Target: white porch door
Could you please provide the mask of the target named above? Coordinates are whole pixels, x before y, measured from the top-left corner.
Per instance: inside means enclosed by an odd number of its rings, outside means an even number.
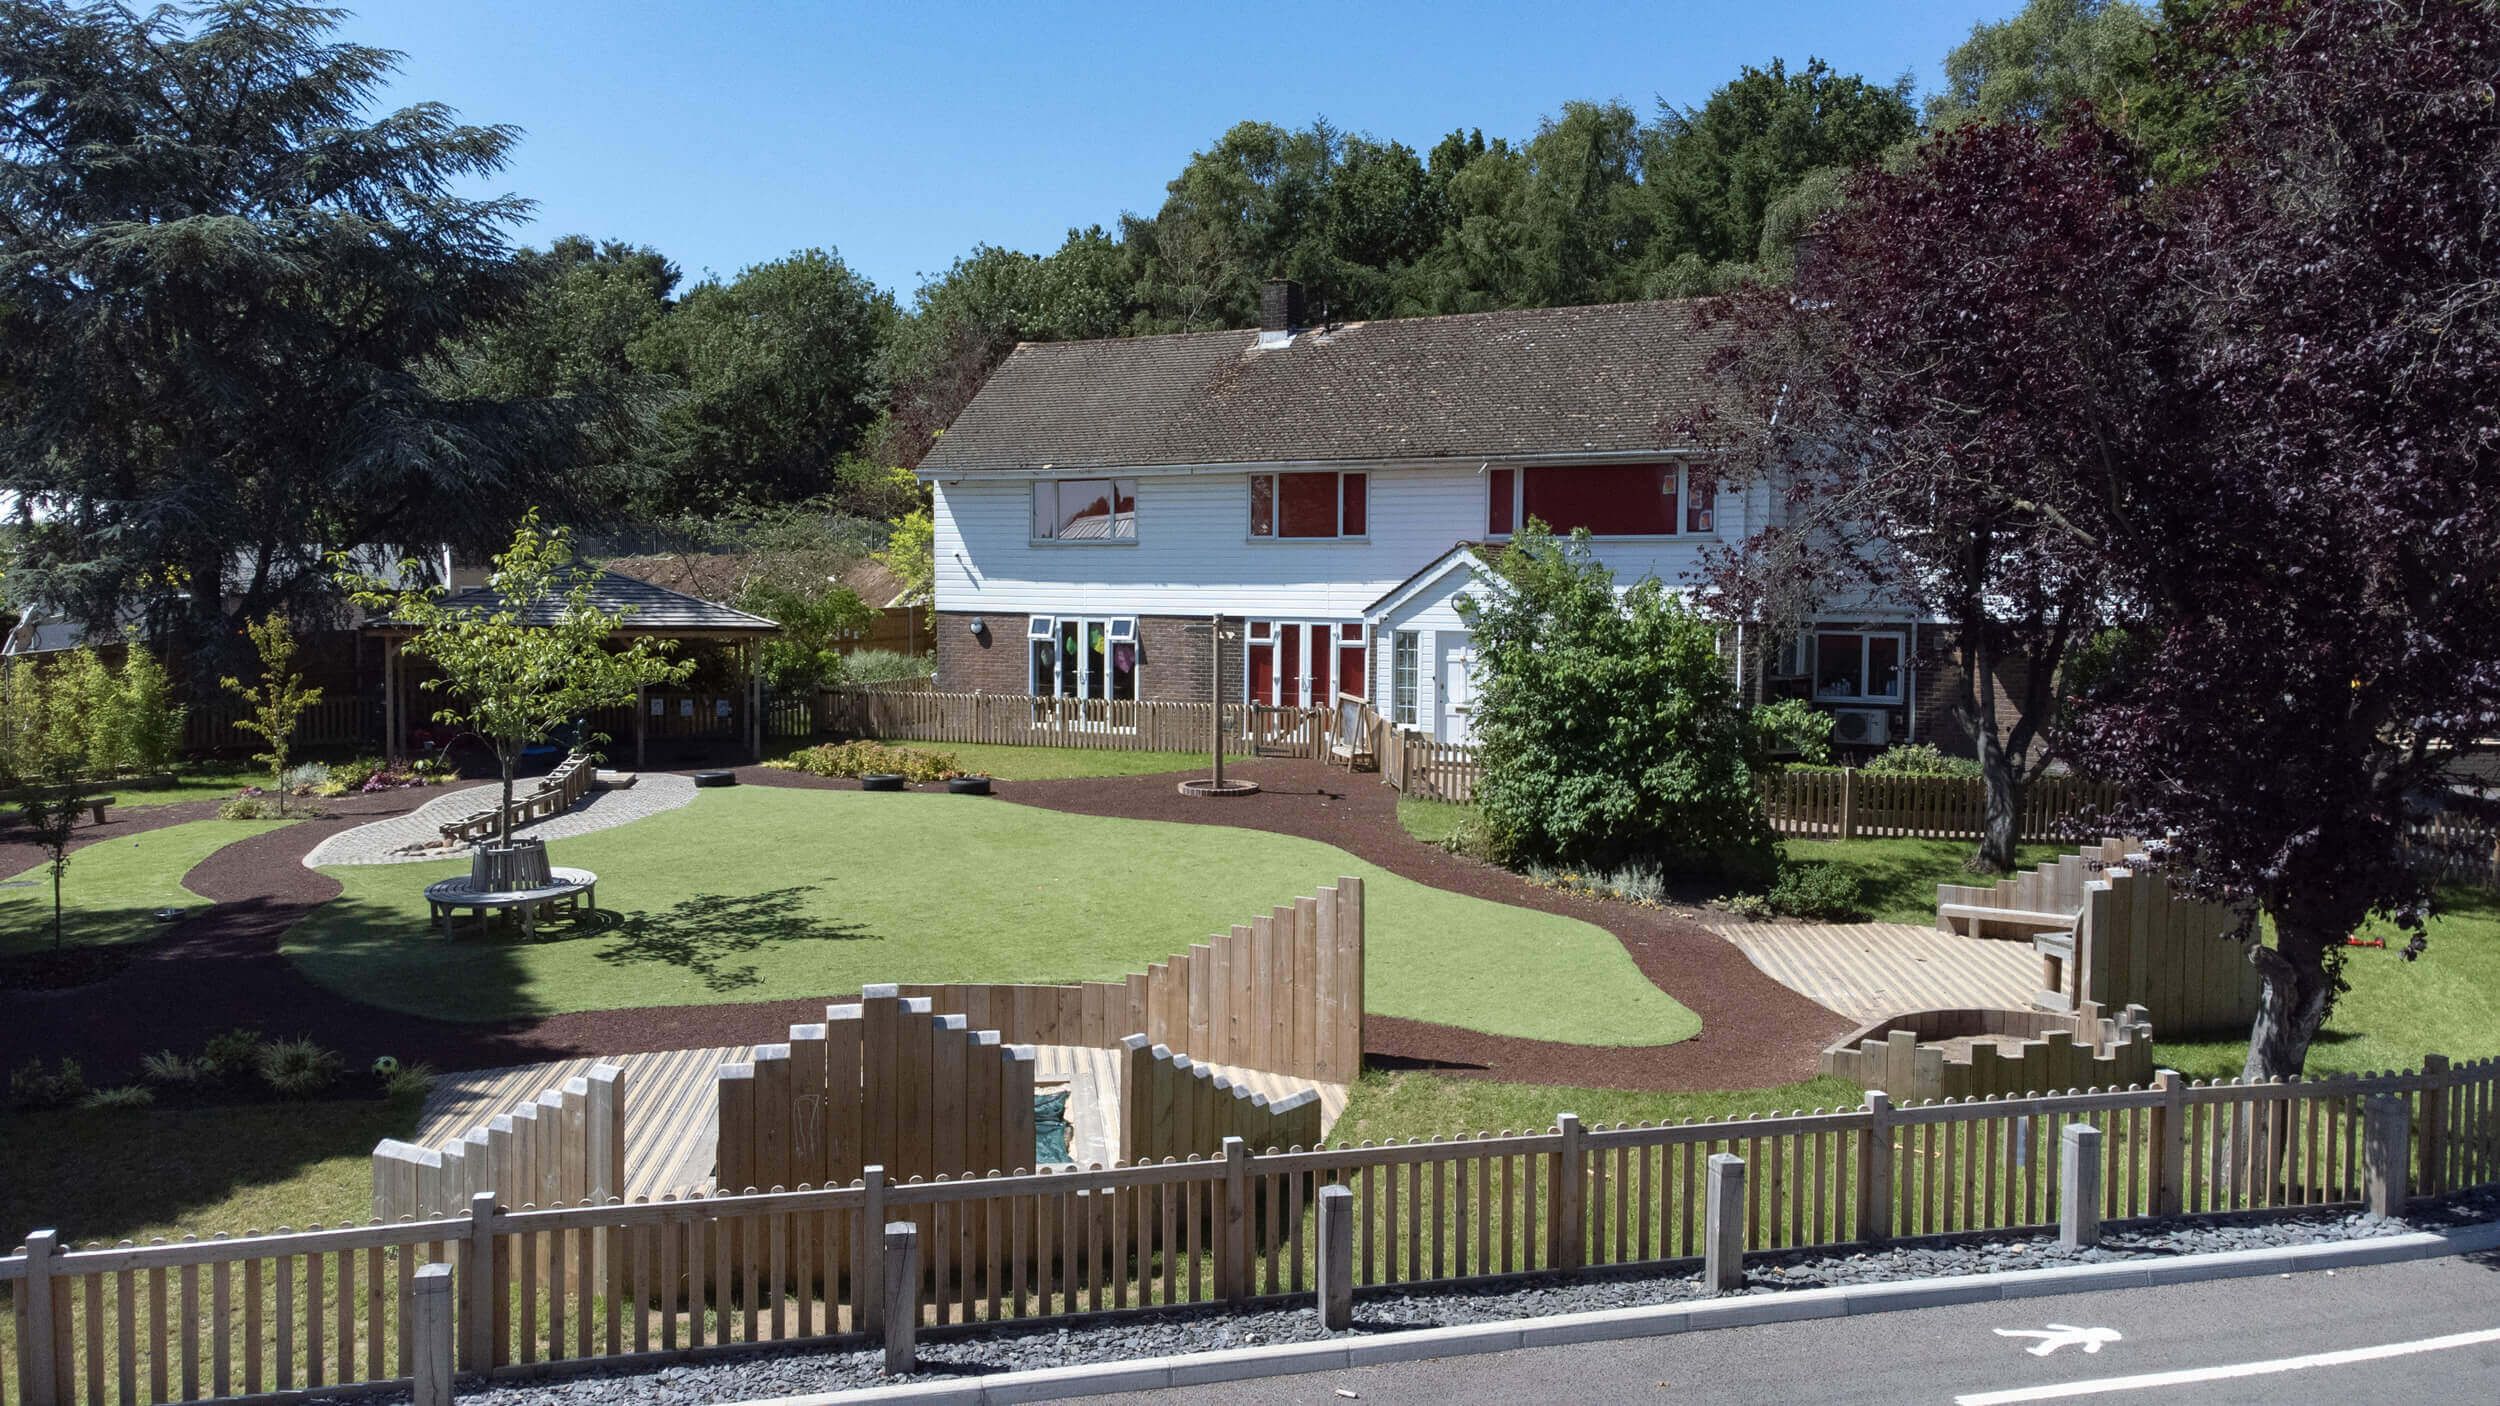
[[[1435,675],[1439,703],[1436,736],[1441,742],[1465,745],[1472,742],[1473,674],[1475,655],[1470,634],[1462,631],[1440,631],[1435,636],[1438,659]]]

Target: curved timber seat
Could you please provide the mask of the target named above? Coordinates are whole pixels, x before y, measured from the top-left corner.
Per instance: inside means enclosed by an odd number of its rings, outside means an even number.
[[[428,886],[425,891],[431,919],[446,937],[451,936],[451,915],[462,910],[476,911],[482,936],[494,911],[510,909],[520,912],[526,934],[533,935],[539,912],[552,904],[568,915],[596,914],[595,888],[598,876],[588,870],[554,867],[548,884],[524,889],[499,891],[479,889],[468,875],[445,879]]]

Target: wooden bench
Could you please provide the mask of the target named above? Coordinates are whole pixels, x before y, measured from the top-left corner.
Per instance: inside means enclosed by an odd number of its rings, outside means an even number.
[[[424,890],[431,918],[445,937],[451,936],[451,917],[460,909],[478,913],[480,936],[486,934],[493,912],[512,908],[521,914],[525,935],[534,937],[536,919],[543,908],[554,906],[574,917],[596,915],[595,887],[598,877],[591,871],[556,866],[550,872],[550,884],[528,889],[504,891],[479,890],[467,875],[439,881]]]
[[[1990,922],[2018,924],[2032,931],[2073,931],[2079,920],[2079,914],[2002,908],[1979,904],[1945,903],[1938,906],[1938,916],[1947,926],[1947,930],[1960,933],[1963,920],[1970,922],[1967,935],[1975,938],[1984,936],[1980,925]]]

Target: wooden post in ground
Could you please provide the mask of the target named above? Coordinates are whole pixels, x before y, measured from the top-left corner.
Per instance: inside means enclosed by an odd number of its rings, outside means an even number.
[[[854,1288],[853,1331],[874,1335],[885,1331],[885,1272],[881,1263],[885,1223],[885,1168],[880,1164],[869,1164],[863,1172],[864,1199],[854,1222],[857,1230],[854,1246],[853,1284]]]
[[[2097,1247],[2101,1232],[2102,1186],[2102,1134],[2099,1128],[2080,1122],[2065,1125],[2060,1142],[2059,1243],[2065,1249]]]
[[[920,1283],[918,1230],[912,1222],[893,1222],[882,1226],[882,1285],[886,1311],[882,1331],[885,1372],[889,1375],[906,1375],[916,1370],[916,1330],[920,1316],[918,1293]]]
[[[2419,1191],[2425,1196],[2438,1196],[2450,1190],[2446,1180],[2445,1153],[2449,1124],[2447,1107],[2450,1069],[2449,1057],[2441,1054],[2424,1054],[2421,1070],[2425,1080],[2421,1096],[2419,1171]]]
[[[496,1279],[495,1226],[497,1195],[492,1189],[473,1193],[468,1204],[469,1223],[462,1247],[461,1284],[466,1296],[462,1311],[463,1367],[469,1373],[482,1375],[490,1371],[500,1353],[495,1312],[499,1297]]]
[[[1222,614],[1218,612],[1210,617],[1209,635],[1210,643],[1210,737],[1212,776],[1215,789],[1220,792],[1224,786],[1222,713],[1223,697],[1221,682],[1222,664]]]
[[[1226,1136],[1221,1143],[1225,1169],[1221,1213],[1222,1253],[1218,1266],[1218,1296],[1235,1302],[1248,1296],[1251,1286],[1248,1151],[1245,1141],[1239,1136]]]
[[[1316,1260],[1317,1298],[1322,1327],[1330,1331],[1342,1331],[1351,1328],[1353,1287],[1353,1193],[1349,1187],[1339,1184],[1322,1187],[1318,1194]]]
[[[1744,1284],[1745,1209],[1746,1163],[1733,1153],[1714,1153],[1708,1158],[1706,1169],[1704,1282],[1714,1294],[1739,1291]]]
[[[1890,1124],[1891,1100],[1883,1090],[1867,1090],[1865,1106],[1869,1126],[1860,1135],[1857,1163],[1858,1239],[1868,1243],[1880,1243],[1890,1238],[1894,1159]]]
[[[57,1360],[56,1304],[50,1263],[58,1252],[58,1231],[45,1229],[28,1233],[25,1243],[25,1272],[14,1288],[22,1298],[24,1331],[18,1346],[20,1363],[20,1396],[30,1406],[55,1406],[69,1398],[62,1381],[69,1364]]]
[[[1585,1208],[1586,1164],[1581,1121],[1576,1114],[1565,1112],[1556,1119],[1560,1142],[1555,1158],[1551,1195],[1555,1221],[1550,1237],[1555,1269],[1578,1270],[1585,1262]]]
[[[1842,775],[1842,788],[1839,827],[1839,839],[1852,839],[1856,837],[1856,768],[1844,768]]]
[[[2372,1215],[2389,1218],[2402,1214],[2409,1195],[2410,1118],[2407,1104],[2397,1095],[2381,1094],[2368,1097],[2364,1110],[2363,1170],[2365,1210]]]
[[[454,1368],[452,1295],[453,1271],[449,1263],[431,1263],[415,1269],[409,1306],[413,1377],[412,1406],[451,1406]]]
[[[2186,1151],[2186,1127],[2185,1082],[2178,1071],[2165,1069],[2156,1071],[2154,1089],[2164,1100],[2150,1110],[2151,1118],[2149,1152],[2155,1197],[2152,1209],[2155,1215],[2174,1216],[2183,1212]]]

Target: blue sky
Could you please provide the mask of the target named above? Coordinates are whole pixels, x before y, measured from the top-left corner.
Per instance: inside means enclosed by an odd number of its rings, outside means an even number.
[[[1923,90],[1938,81],[1943,54],[1979,20],[2004,18],[2018,0],[1889,0],[1621,5],[1541,4],[1010,6],[550,0],[364,0],[344,33],[406,54],[390,103],[443,100],[471,121],[517,124],[526,134],[498,186],[540,202],[529,243],[572,231],[654,245],[694,275],[735,270],[804,246],[827,247],[901,297],[980,241],[1046,253],[1069,228],[1154,209],[1187,157],[1245,118],[1302,126],[1314,117],[1424,149],[1454,126],[1519,137],[1572,97],[1698,105],[1744,63],[1815,56],[1879,82],[1912,72]]]

